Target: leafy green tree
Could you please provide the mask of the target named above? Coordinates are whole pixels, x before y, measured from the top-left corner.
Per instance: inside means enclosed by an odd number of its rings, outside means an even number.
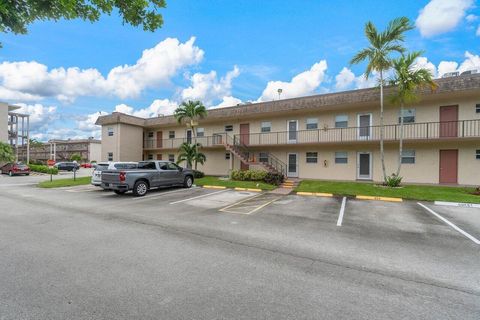
[[[70,160],[73,161],[81,161],[82,159],[81,155],[77,154],[73,154],[72,156],[71,154]]]
[[[142,26],[144,31],[154,31],[162,26],[163,22],[162,14],[158,13],[160,8],[166,8],[166,0],[2,0],[0,3],[0,32],[19,34],[26,34],[28,30],[28,25],[37,20],[52,20],[57,21],[61,19],[71,20],[74,19],[80,19],[92,22],[98,21],[102,14],[111,14],[113,10],[117,11],[122,18],[123,24],[129,24],[135,26]]]
[[[384,83],[384,74],[392,65],[391,55],[394,53],[404,53],[405,49],[401,43],[404,42],[404,33],[414,28],[409,19],[405,17],[400,17],[391,21],[383,32],[379,32],[372,22],[367,22],[365,26],[365,34],[369,42],[369,46],[358,52],[351,60],[350,64],[357,64],[367,60],[367,66],[365,72],[366,79],[374,72],[379,72],[380,100],[380,148],[383,177],[385,183],[387,179],[384,156],[384,95],[383,91]]]
[[[197,163],[203,164],[206,160],[206,155],[199,151],[199,148],[202,146],[198,143],[194,144],[190,144],[185,142],[180,147],[179,152],[180,152],[177,160],[177,164],[181,163],[186,162],[187,168],[192,168],[192,164],[196,165],[195,166],[195,170],[197,170]]]
[[[10,145],[6,143],[0,142],[0,163],[3,162],[9,162],[14,161],[15,157],[14,154],[13,149]]]
[[[393,78],[389,81],[390,85],[395,86],[394,93],[389,97],[392,103],[400,106],[400,116],[399,151],[398,166],[396,176],[399,176],[401,168],[401,160],[403,149],[404,125],[404,119],[403,115],[405,106],[418,102],[420,100],[419,89],[428,88],[435,90],[437,86],[430,71],[424,68],[415,68],[415,60],[424,52],[418,51],[410,53],[405,54],[392,61],[392,68],[394,72]]]
[[[207,116],[207,110],[201,101],[195,100],[197,101],[188,100],[190,101],[182,102],[180,105],[174,112],[174,116],[180,125],[182,122],[187,124],[187,126],[191,127],[192,131],[194,137],[196,137],[196,133],[195,129],[196,125],[196,120],[201,119]]]

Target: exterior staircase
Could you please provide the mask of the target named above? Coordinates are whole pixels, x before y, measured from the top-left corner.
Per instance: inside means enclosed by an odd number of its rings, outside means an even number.
[[[262,167],[269,172],[282,174],[286,177],[286,164],[281,161],[277,158],[270,154],[269,153],[267,161],[257,161],[255,157],[253,152],[249,151],[247,147],[234,139],[233,138],[233,143],[225,143],[225,148],[241,161],[244,165],[257,165]]]
[[[287,178],[284,182],[284,183],[280,185],[281,188],[292,189],[292,190],[297,187],[300,182],[300,179],[294,178]]]

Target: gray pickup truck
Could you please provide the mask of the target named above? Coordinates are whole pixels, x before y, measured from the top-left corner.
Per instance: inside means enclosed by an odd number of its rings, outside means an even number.
[[[192,170],[180,167],[174,163],[167,161],[143,161],[138,163],[137,169],[123,170],[110,170],[102,171],[102,178],[101,187],[107,190],[112,190],[119,195],[131,190],[135,196],[143,196],[147,193],[149,189],[159,187],[180,185],[189,189],[193,184],[194,179]]]

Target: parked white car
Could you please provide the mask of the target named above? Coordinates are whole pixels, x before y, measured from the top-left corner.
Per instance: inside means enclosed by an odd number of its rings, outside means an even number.
[[[132,169],[136,169],[138,164],[137,162],[100,162],[98,163],[97,163],[95,168],[92,174],[91,183],[92,185],[97,186],[101,186],[102,178],[102,174],[101,172],[105,170],[113,170]]]

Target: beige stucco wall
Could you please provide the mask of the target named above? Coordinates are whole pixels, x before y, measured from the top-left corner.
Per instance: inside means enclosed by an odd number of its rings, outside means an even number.
[[[7,143],[8,141],[8,105],[0,102],[0,142],[4,142]]]
[[[102,136],[101,159],[103,161],[107,161],[109,152],[113,152],[113,161],[141,161],[143,152],[143,128],[136,126],[125,124],[116,124],[110,125],[102,126]],[[108,136],[108,129],[112,127],[114,132],[113,136]]]
[[[101,161],[102,159],[102,153],[101,155],[102,148],[102,144],[100,143],[90,143],[89,148],[89,161]]]

